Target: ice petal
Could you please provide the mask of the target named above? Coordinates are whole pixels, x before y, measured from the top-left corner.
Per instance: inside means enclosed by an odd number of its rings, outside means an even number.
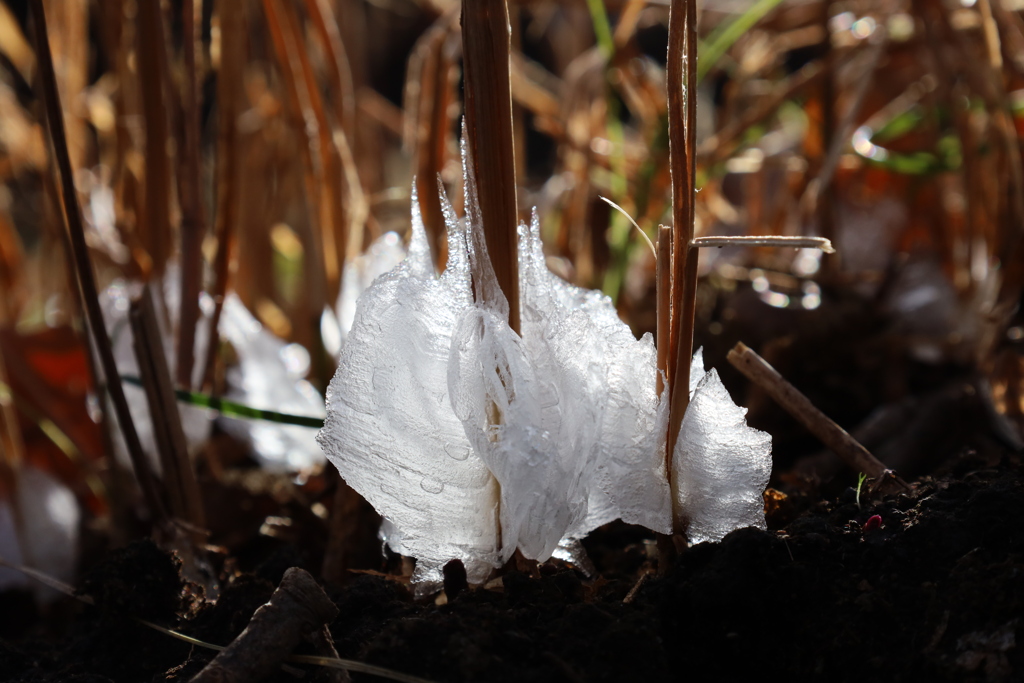
[[[748,426],[745,420],[746,410],[736,405],[720,380],[716,370],[712,369],[699,382],[683,419],[672,462],[672,481],[677,523],[684,528],[691,543],[720,540],[732,530],[749,526],[766,529],[762,495],[771,473],[771,436]]]

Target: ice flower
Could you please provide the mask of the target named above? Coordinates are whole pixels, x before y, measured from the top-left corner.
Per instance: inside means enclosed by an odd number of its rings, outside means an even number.
[[[367,499],[386,519],[381,533],[393,551],[418,558],[413,580],[423,585],[436,585],[445,562],[460,558],[472,583],[482,581],[517,549],[527,558],[545,561],[567,540],[578,538],[617,518],[667,534],[673,530],[673,515],[691,530],[691,540],[717,539],[736,526],[765,525],[759,505],[770,467],[768,435],[749,429],[713,370],[705,374],[698,358],[691,382],[692,403],[671,460],[673,486],[666,472],[667,399],[657,396],[656,352],[650,334],[637,340],[604,294],[571,286],[547,270],[536,218],[519,228],[520,336],[508,326],[508,305],[494,277],[483,236],[472,173],[465,175],[467,216],[460,221],[442,192],[442,205],[448,232],[449,259],[444,274],[436,277],[415,195],[408,257],[398,267],[374,281],[359,299],[336,374],[328,390],[328,417],[317,439],[346,482]]]

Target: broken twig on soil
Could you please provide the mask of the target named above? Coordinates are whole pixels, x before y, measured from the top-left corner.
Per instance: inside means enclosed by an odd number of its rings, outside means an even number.
[[[879,482],[890,477],[902,488],[910,488],[906,484],[846,431],[812,404],[808,398],[779,374],[769,363],[740,341],[728,354],[727,360],[749,379],[769,394],[773,399],[856,471],[865,473]]]
[[[246,628],[233,642],[192,679],[192,683],[240,683],[260,680],[275,672],[303,638],[319,631],[337,617],[339,611],[309,573],[293,566],[285,572],[280,584],[268,602],[257,610]]]

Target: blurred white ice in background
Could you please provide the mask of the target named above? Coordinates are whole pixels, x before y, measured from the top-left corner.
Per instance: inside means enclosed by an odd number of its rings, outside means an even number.
[[[309,367],[309,354],[301,346],[286,343],[262,327],[236,294],[230,292],[225,298],[219,327],[220,337],[234,348],[238,363],[227,370],[227,390],[222,397],[251,407],[297,415],[323,418],[325,414],[323,399],[311,384],[304,379]],[[248,419],[221,417],[207,409],[179,402],[178,406],[190,451],[196,448],[209,438],[215,419],[227,432],[251,445],[253,454],[262,466],[276,471],[298,471],[323,463],[324,457],[315,440],[315,431],[310,428]],[[139,291],[139,286],[117,280],[101,293],[101,302],[120,374],[139,377],[128,318],[129,302]],[[176,326],[179,296],[180,273],[173,265],[163,276],[163,298],[155,297],[167,361],[172,373],[175,366],[174,337],[166,328],[166,319]],[[124,388],[139,436],[156,469],[160,470],[147,401],[143,389],[126,382]],[[213,311],[213,300],[205,294],[200,299],[201,316],[197,324],[193,383],[200,384],[209,336],[208,330]],[[115,450],[123,463],[128,463],[121,430],[114,428]],[[171,314],[164,314],[164,301]]]
[[[73,492],[56,478],[29,463],[15,470],[16,482],[14,499],[0,499],[0,556],[12,564],[27,566],[65,583],[74,582],[78,549],[81,510]],[[0,591],[17,588],[30,588],[39,600],[46,602],[60,596],[58,592],[31,580],[19,571],[0,566]],[[18,534],[16,518],[22,526]]]

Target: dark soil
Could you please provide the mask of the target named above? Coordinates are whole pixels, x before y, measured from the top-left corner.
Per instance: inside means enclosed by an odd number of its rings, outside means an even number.
[[[768,516],[775,531],[739,530],[717,544],[703,544],[683,551],[667,575],[657,576],[652,538],[641,529],[612,524],[585,542],[600,576],[590,579],[563,564],[542,565],[537,575],[508,571],[499,586],[462,592],[446,605],[414,600],[404,583],[383,575],[363,574],[331,594],[341,613],[331,628],[339,655],[438,681],[670,681],[691,673],[720,680],[747,680],[784,675],[793,680],[869,681],[1011,681],[1024,679],[1024,650],[1017,645],[1024,615],[1024,473],[1019,457],[1005,453],[995,463],[967,453],[949,465],[950,476],[922,479],[907,493],[857,502],[853,489],[825,503],[793,496]],[[241,632],[254,610],[268,599],[285,563],[276,560],[226,581],[216,602],[202,599],[199,589],[178,577],[179,562],[144,541],[112,553],[87,576],[80,589],[98,604],[81,608],[58,637],[28,637],[0,639],[0,679],[8,681],[187,681],[213,654],[141,625],[134,616],[172,627],[209,643],[226,644]],[[272,680],[295,681],[294,673],[280,671]],[[8,635],[14,608],[3,615]],[[323,672],[308,671],[305,678],[317,680]],[[378,680],[358,673],[353,680]]]

